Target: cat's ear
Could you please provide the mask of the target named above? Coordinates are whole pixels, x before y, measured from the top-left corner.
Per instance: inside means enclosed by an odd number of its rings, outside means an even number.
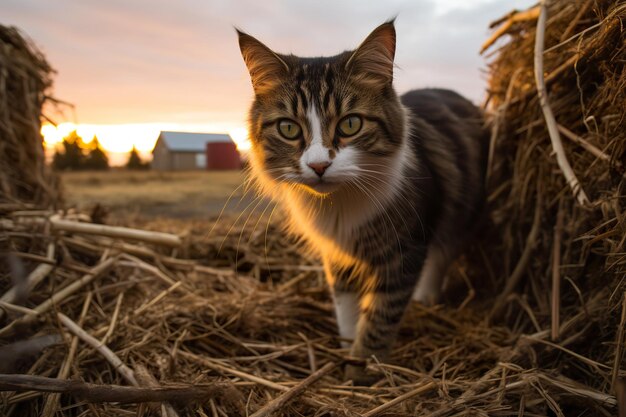
[[[238,36],[241,53],[250,75],[255,94],[260,95],[271,90],[280,83],[282,78],[289,70],[288,64],[269,48],[255,38],[237,29],[236,29]]]
[[[377,27],[361,44],[352,54],[346,64],[346,68],[354,76],[365,83],[381,86],[385,86],[391,84],[393,77],[393,70],[396,42],[396,34],[393,20],[385,23]]]

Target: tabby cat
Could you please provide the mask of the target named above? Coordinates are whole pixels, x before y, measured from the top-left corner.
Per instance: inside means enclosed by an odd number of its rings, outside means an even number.
[[[321,255],[335,305],[339,332],[342,339],[351,341],[351,356],[387,360],[401,318],[412,297],[423,304],[436,302],[448,267],[469,237],[483,205],[487,137],[480,109],[453,91],[438,89],[413,90],[399,97],[392,86],[396,37],[393,20],[376,28],[356,50],[344,52],[332,57],[304,58],[276,53],[248,34],[238,31],[240,50],[251,77],[255,96],[249,115],[249,128],[252,151],[250,157],[251,169],[262,191],[285,209],[291,231],[304,238],[310,248]],[[346,369],[346,377],[360,383],[368,378],[364,368],[352,365]]]

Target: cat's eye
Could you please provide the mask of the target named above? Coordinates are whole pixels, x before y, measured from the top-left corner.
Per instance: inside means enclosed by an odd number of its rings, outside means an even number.
[[[290,140],[294,140],[301,136],[301,127],[295,122],[291,120],[287,119],[283,119],[278,122],[278,129],[280,134],[286,139]]]
[[[355,115],[351,115],[343,118],[339,123],[337,127],[339,134],[345,137],[353,136],[359,132],[362,126],[362,120],[360,116]]]

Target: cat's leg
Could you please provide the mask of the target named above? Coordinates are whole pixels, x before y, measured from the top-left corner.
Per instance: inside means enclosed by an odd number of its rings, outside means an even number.
[[[342,347],[347,348],[351,347],[351,343],[356,337],[356,331],[360,313],[358,289],[351,283],[350,276],[351,271],[347,271],[339,268],[335,268],[330,262],[325,262],[325,267],[327,280],[331,288],[335,309],[339,335],[343,339],[341,342]]]
[[[357,336],[351,352],[354,357],[368,358],[374,355],[381,360],[388,358],[392,344],[395,340],[398,327],[411,297],[410,286],[401,291],[389,292],[370,292],[365,294],[362,299],[362,309],[357,328]]]
[[[422,267],[424,256],[422,250],[417,253],[411,254],[404,252],[404,258],[400,255],[395,259],[389,260],[387,265],[380,269],[382,272],[370,278],[370,283],[360,300],[361,313],[359,319],[356,338],[351,350],[351,355],[357,357],[365,359],[375,356],[379,361],[384,361],[389,358],[392,346],[395,341],[400,321],[411,299],[417,276]],[[346,377],[357,383],[363,383],[368,384],[372,382],[362,366],[349,365],[346,369]]]
[[[444,249],[432,243],[429,247],[426,260],[416,287],[413,293],[413,300],[425,305],[433,305],[438,302],[450,261]]]
[[[360,314],[359,303],[359,297],[357,291],[347,291],[343,289],[334,287],[333,297],[339,334],[342,340],[340,345],[345,348],[349,348],[356,337],[357,331],[357,326]]]

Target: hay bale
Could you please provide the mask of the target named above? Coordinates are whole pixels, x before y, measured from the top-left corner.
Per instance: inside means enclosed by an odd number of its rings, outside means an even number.
[[[626,31],[622,28],[626,14],[626,1],[555,0],[548,2],[543,59],[549,102],[555,116],[568,160],[592,203],[582,208],[572,193],[555,158],[537,93],[533,60],[537,19],[516,19],[513,14],[502,21],[509,36],[497,51],[489,66],[489,106],[494,114],[493,155],[489,175],[490,201],[494,230],[490,238],[491,252],[503,254],[501,263],[491,263],[504,279],[517,282],[499,282],[505,292],[498,300],[501,306],[499,317],[523,333],[552,328],[553,341],[601,366],[574,367],[567,357],[559,357],[553,349],[538,350],[534,366],[548,368],[607,393],[612,392],[617,379],[624,374],[621,328],[625,325],[620,315],[625,303],[626,277],[626,122]],[[557,298],[551,297],[554,291],[561,291]],[[505,303],[514,299],[524,301]]]
[[[51,77],[52,69],[41,52],[15,28],[0,25],[0,167],[0,204],[32,204],[42,207],[49,207],[58,201],[58,180],[46,167],[41,133],[41,109],[46,98],[45,93],[52,85]]]

